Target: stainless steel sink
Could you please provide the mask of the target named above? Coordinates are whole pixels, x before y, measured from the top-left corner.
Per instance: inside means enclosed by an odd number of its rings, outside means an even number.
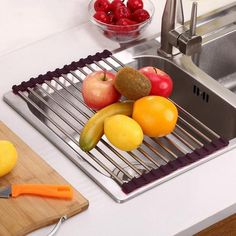
[[[229,28],[227,33],[225,29],[220,31],[205,38],[205,42],[202,47],[201,53],[196,54],[192,57],[193,63],[210,76],[216,80],[225,87],[235,93],[236,93],[236,17],[235,20]]]
[[[193,55],[193,62],[201,69],[209,75],[224,85],[224,86],[233,91],[236,92],[236,24],[234,31],[230,32],[229,33],[204,44],[202,47],[201,53]]]
[[[178,175],[214,158],[236,146],[236,123],[234,118],[236,114],[235,106],[228,102],[224,98],[200,81],[203,77],[198,75],[198,71],[193,71],[196,67],[187,66],[191,61],[190,57],[177,56],[174,61],[157,56],[131,56],[129,52],[139,51],[140,44],[137,48],[133,47],[115,54],[105,59],[93,61],[89,65],[85,62],[84,66],[74,67],[66,72],[62,71],[61,75],[58,70],[36,78],[15,87],[14,91],[18,93],[18,96],[12,92],[6,93],[4,100],[41,132],[67,156],[118,202],[123,202]],[[92,71],[100,68],[117,71],[124,63],[135,68],[152,65],[165,71],[173,78],[174,90],[170,99],[177,104],[179,110],[178,123],[174,131],[165,137],[153,139],[146,136],[140,147],[131,152],[123,152],[116,149],[103,137],[96,147],[89,152],[83,152],[78,146],[78,137],[85,123],[94,112],[84,104],[81,94],[81,84],[86,75]],[[84,58],[80,63],[88,61]],[[146,43],[142,46],[153,44]],[[72,67],[68,66],[64,70]],[[192,68],[192,73],[188,70]]]

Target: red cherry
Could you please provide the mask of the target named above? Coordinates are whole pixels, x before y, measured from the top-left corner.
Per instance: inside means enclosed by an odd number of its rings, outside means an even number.
[[[116,25],[125,26],[121,28],[120,27],[120,31],[131,31],[137,29],[138,26],[133,26],[137,24],[138,23],[134,21],[126,18],[122,18],[120,19],[116,22]]]
[[[135,11],[132,16],[132,19],[140,23],[145,21],[150,18],[150,14],[149,16],[148,10],[147,12],[145,9],[139,9]]]
[[[104,23],[108,24],[109,22],[109,18],[105,12],[103,11],[97,11],[93,16],[94,18],[103,23]]]
[[[120,0],[113,0],[110,4],[110,10],[114,12],[115,12],[116,8],[123,6],[125,6],[125,4]]]
[[[111,24],[115,24],[115,17],[113,12],[109,12],[108,15],[110,25]]]
[[[116,25],[126,26],[131,25],[137,24],[138,23],[134,21],[126,18],[123,18],[119,19],[116,23]]]
[[[139,36],[139,31],[137,31],[138,26],[136,24],[138,23],[134,21],[129,19],[124,18],[120,18],[122,19],[117,20],[116,25],[109,25],[108,27],[109,31],[104,32],[104,35],[109,38],[111,39],[124,38],[135,38]]]
[[[107,0],[96,0],[95,4],[94,2],[94,7],[95,11],[103,11],[107,13],[110,9],[110,2]]]
[[[126,7],[124,6],[123,6],[116,8],[116,9],[114,13],[115,19],[118,20],[122,18],[130,18],[131,16],[130,10]]]
[[[139,9],[143,9],[143,1],[141,0],[128,0],[127,5],[128,8],[133,12]]]

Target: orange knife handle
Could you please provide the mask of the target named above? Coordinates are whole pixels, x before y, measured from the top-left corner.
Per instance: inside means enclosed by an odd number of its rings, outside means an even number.
[[[23,194],[38,195],[38,196],[49,197],[59,198],[68,199],[72,199],[73,195],[73,191],[71,186],[67,185],[54,185],[36,184],[13,184],[12,187],[12,197],[16,197]]]

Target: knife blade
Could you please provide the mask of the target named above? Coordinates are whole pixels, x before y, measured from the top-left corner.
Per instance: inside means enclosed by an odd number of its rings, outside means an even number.
[[[8,186],[0,188],[0,198],[6,198],[13,197],[13,198],[17,197],[21,195],[35,195],[45,197],[50,197],[64,199],[72,199],[73,195],[73,191],[71,186],[67,185],[58,185],[38,184],[13,184]]]

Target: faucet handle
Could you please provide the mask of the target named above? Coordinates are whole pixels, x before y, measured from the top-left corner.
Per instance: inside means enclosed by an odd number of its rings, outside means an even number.
[[[190,23],[190,29],[189,34],[190,32],[190,37],[195,36],[196,34],[197,17],[197,12],[198,4],[195,0],[192,4],[191,16]]]
[[[192,7],[190,23],[190,29],[180,35],[178,39],[178,47],[180,51],[186,55],[192,55],[200,51],[201,50],[202,38],[201,36],[196,35],[197,16],[197,1],[193,2]]]
[[[172,52],[173,46],[179,49],[179,51],[186,55],[190,56],[201,50],[202,38],[201,36],[196,35],[197,11],[197,1],[193,2],[192,7],[190,26],[190,29],[187,29],[184,24],[184,18],[182,0],[166,0],[166,4],[164,10],[162,18],[161,41],[161,46],[158,52],[166,57],[170,57],[173,56]],[[176,21],[182,25],[176,28]],[[177,17],[175,16],[177,11]]]

